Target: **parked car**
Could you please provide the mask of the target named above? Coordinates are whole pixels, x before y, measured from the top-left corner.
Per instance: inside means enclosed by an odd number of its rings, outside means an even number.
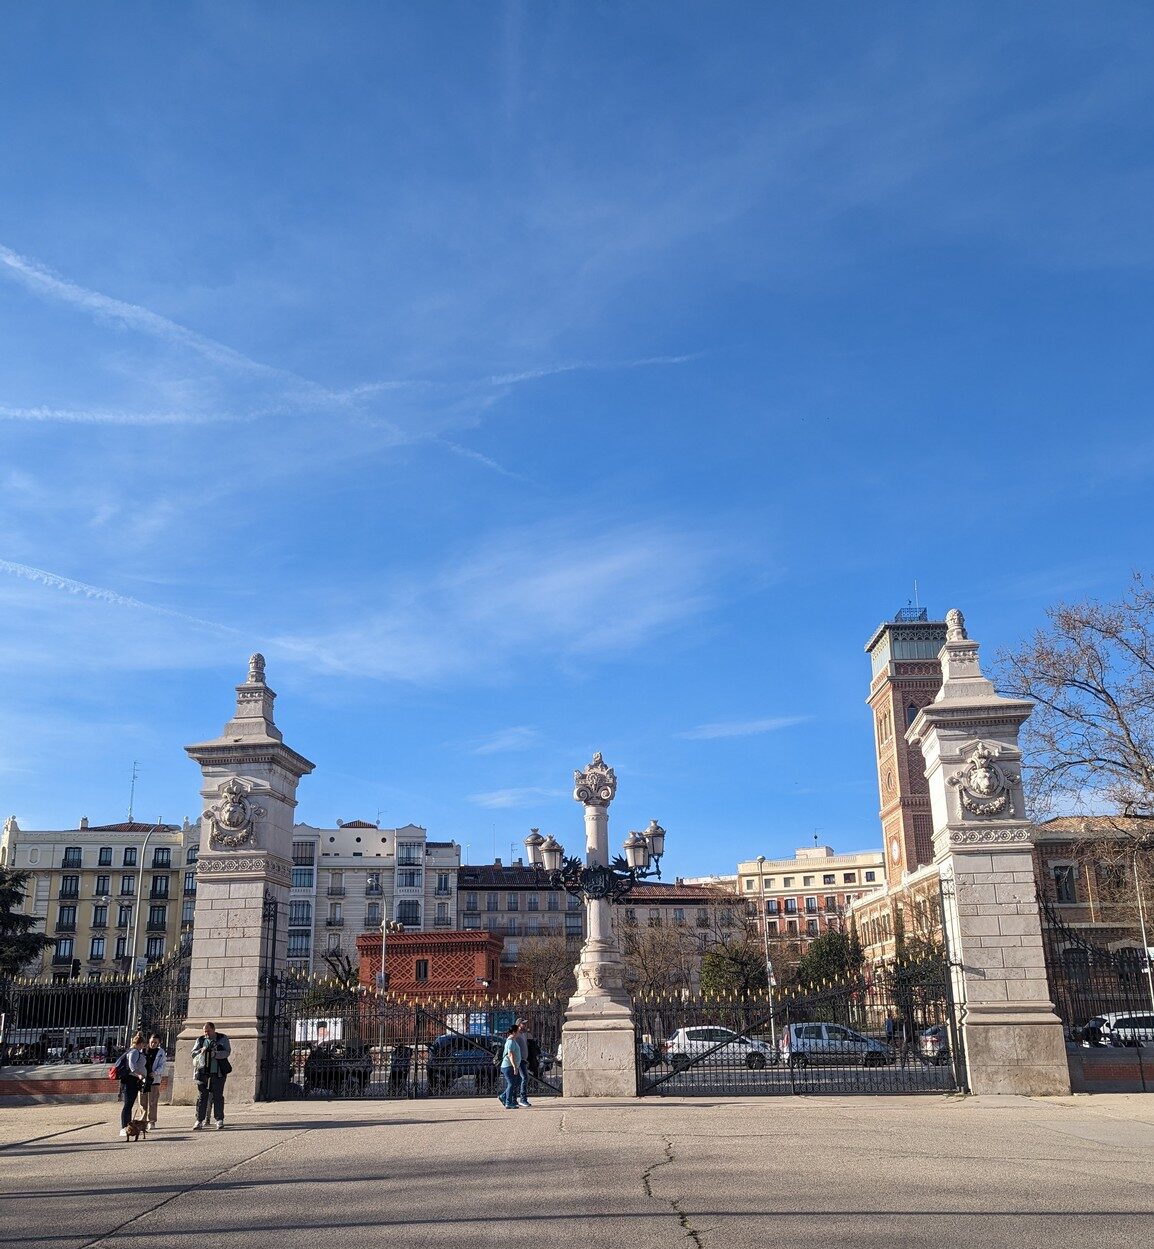
[[[783,1028],[779,1043],[782,1060],[794,1067],[803,1067],[810,1064],[818,1065],[855,1064],[866,1066],[880,1066],[893,1061],[894,1053],[891,1047],[841,1025],[829,1023],[793,1023]]]
[[[925,1029],[918,1035],[918,1052],[923,1061],[936,1065],[946,1065],[950,1060],[949,1033],[945,1024],[936,1024]]]
[[[305,1060],[303,1073],[305,1096],[316,1089],[335,1095],[363,1095],[371,1080],[373,1064],[371,1054],[367,1046],[357,1041],[334,1040],[322,1042],[312,1047]]]
[[[778,1061],[778,1055],[772,1047],[759,1040],[739,1034],[728,1028],[711,1025],[679,1028],[663,1045],[664,1057],[676,1071],[684,1071],[696,1062],[708,1067],[725,1066],[743,1066],[753,1070],[761,1069]]]
[[[1102,1014],[1091,1019],[1079,1030],[1079,1038],[1083,1046],[1108,1045],[1134,1047],[1154,1041],[1154,1013],[1115,1012]]]
[[[638,1059],[642,1071],[647,1071],[663,1062],[664,1056],[661,1050],[650,1042],[639,1041],[637,1045]]]
[[[491,1034],[471,1035],[452,1033],[439,1036],[428,1047],[426,1067],[429,1092],[447,1092],[456,1080],[466,1077],[473,1077],[478,1093],[496,1089],[500,1075],[498,1064],[505,1038]]]

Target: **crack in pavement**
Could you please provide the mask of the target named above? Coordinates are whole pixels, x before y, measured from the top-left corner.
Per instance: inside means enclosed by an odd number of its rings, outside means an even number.
[[[658,1201],[662,1200],[654,1194],[651,1181],[654,1172],[660,1167],[670,1165],[675,1161],[671,1138],[662,1136],[665,1157],[652,1164],[642,1175],[643,1187],[647,1197]],[[699,1249],[703,1249],[703,1243],[699,1232],[691,1226],[688,1216],[682,1209],[678,1199],[670,1199],[669,1203],[688,1239]]]

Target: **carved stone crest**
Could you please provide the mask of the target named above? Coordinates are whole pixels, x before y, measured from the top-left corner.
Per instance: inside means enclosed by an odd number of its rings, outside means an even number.
[[[264,816],[266,811],[251,799],[244,784],[236,778],[232,778],[220,787],[217,802],[203,813],[203,817],[210,824],[210,845],[214,848],[234,849],[254,844],[254,828],[255,820]]]
[[[585,772],[574,770],[574,799],[587,805],[600,806],[608,806],[615,795],[617,782],[613,769],[606,764],[600,752],[596,752]]]
[[[949,778],[949,784],[958,789],[961,804],[965,810],[976,816],[988,818],[1005,814],[1014,815],[1012,788],[1021,778],[997,762],[1002,747],[978,742],[963,769]]]

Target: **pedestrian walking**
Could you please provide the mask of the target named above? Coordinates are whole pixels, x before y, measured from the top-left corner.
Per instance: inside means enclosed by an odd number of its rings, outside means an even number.
[[[117,1073],[121,1088],[121,1096],[122,1100],[120,1138],[128,1139],[128,1125],[132,1122],[134,1108],[147,1080],[147,1068],[143,1052],[144,1042],[143,1035],[138,1032],[133,1037],[129,1047],[118,1062]]]
[[[501,1073],[505,1080],[505,1087],[499,1097],[506,1109],[513,1110],[518,1108],[518,1098],[521,1088],[521,1069],[522,1063],[520,1046],[517,1039],[519,1027],[515,1024],[506,1031],[501,1060]]]
[[[895,1021],[892,1013],[887,1013],[885,1020],[885,1034],[886,1042],[889,1046],[893,1044],[895,1031]]]
[[[895,1042],[899,1051],[900,1065],[902,1069],[907,1068],[913,1054],[914,1045],[913,1038],[914,1033],[912,1025],[908,1018],[903,1017],[895,1026]]]
[[[525,1108],[530,1108],[531,1104],[528,1100],[528,1081],[531,1070],[529,1063],[530,1047],[530,1024],[527,1018],[517,1019],[517,1031],[516,1038],[520,1055],[519,1069],[521,1080],[518,1098],[518,1105]]]
[[[206,1022],[203,1033],[194,1044],[192,1052],[194,1077],[199,1091],[196,1106],[196,1119],[192,1130],[199,1130],[207,1126],[210,1105],[218,1131],[224,1128],[224,1095],[225,1081],[232,1068],[229,1059],[231,1045],[227,1035],[216,1030],[214,1022]]]
[[[150,1128],[156,1128],[160,1091],[167,1060],[166,1054],[158,1034],[153,1033],[149,1038],[144,1050],[144,1055],[147,1072],[146,1082],[141,1094],[141,1102],[145,1109]]]

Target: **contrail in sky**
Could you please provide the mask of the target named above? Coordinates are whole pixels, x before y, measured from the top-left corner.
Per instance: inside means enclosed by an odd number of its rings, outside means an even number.
[[[238,635],[241,631],[228,626],[198,618],[170,609],[157,606],[112,591],[58,575],[48,571],[6,560],[0,558],[0,571],[54,589],[117,606],[141,610],[173,618],[221,632]]]

